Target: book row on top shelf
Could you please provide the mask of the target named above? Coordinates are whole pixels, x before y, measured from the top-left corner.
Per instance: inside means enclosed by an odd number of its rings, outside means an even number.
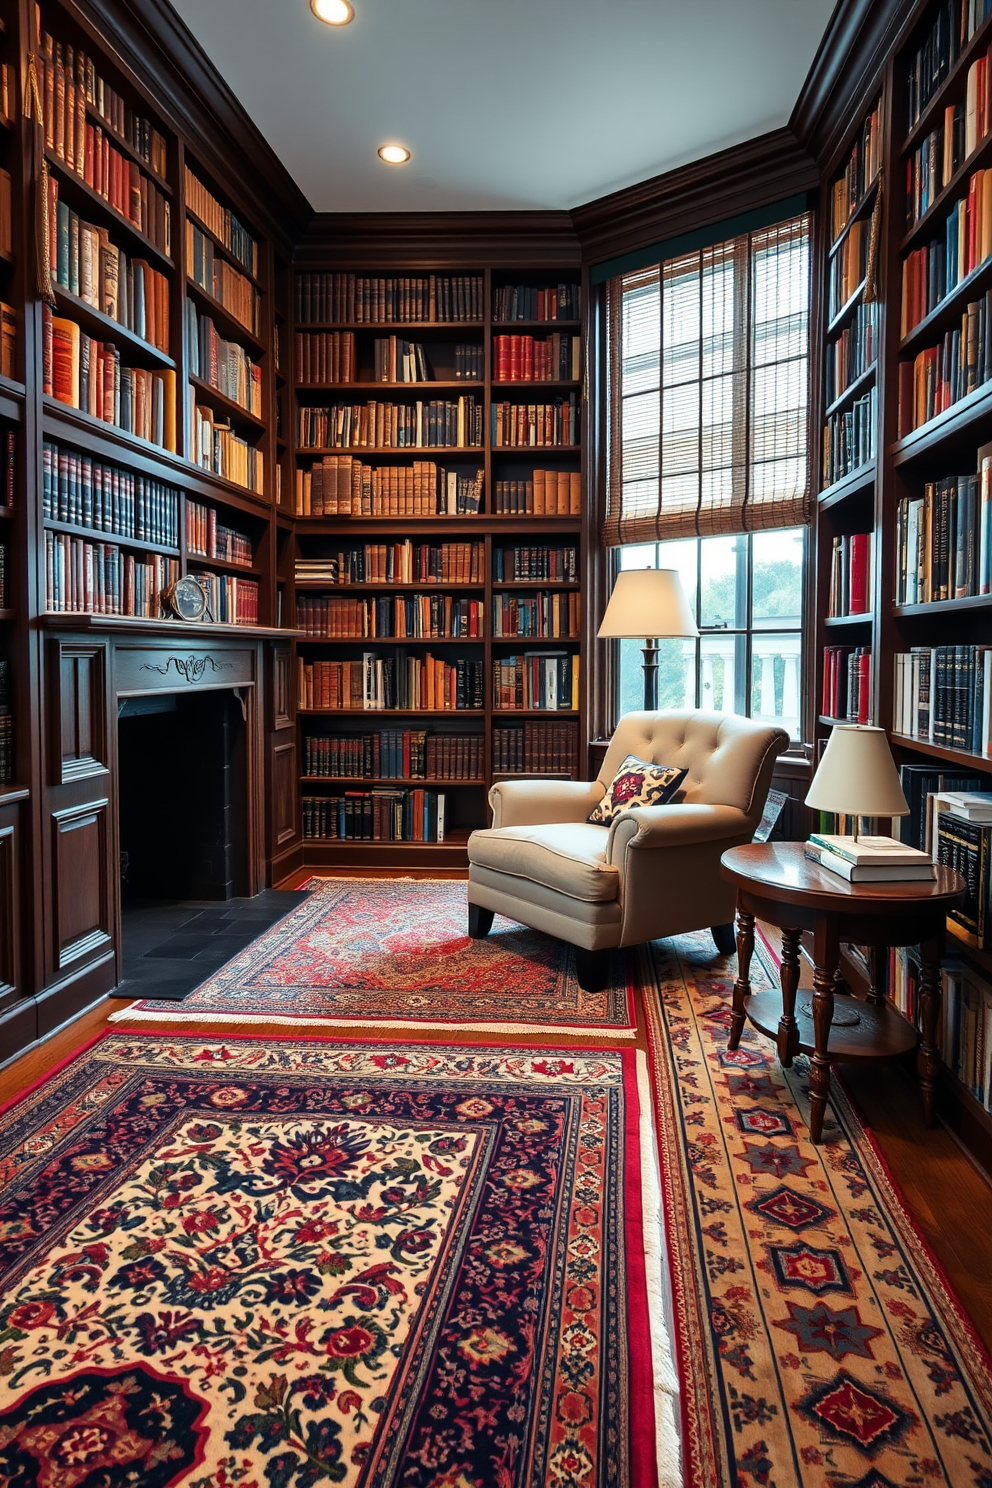
[[[374,276],[348,271],[303,273],[296,274],[294,305],[297,324],[319,324],[364,325],[421,322],[427,324],[474,323],[481,325],[487,320],[483,273]],[[493,323],[578,321],[581,315],[579,283],[558,282],[541,285],[510,283],[493,285],[490,317]]]
[[[357,331],[296,331],[294,338],[294,377],[299,388],[360,384],[410,384],[483,383],[486,378],[486,355],[482,343],[443,339],[435,334],[430,341],[410,341],[394,335],[364,337]],[[492,382],[499,383],[579,382],[582,375],[582,337],[577,333],[555,331],[543,337],[532,334],[496,334],[492,340]]]

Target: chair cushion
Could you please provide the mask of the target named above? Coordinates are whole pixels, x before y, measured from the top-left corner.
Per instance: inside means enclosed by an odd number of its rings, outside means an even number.
[[[619,870],[605,861],[609,834],[607,828],[580,822],[478,830],[471,834],[467,845],[470,863],[540,884],[574,898],[588,902],[606,902],[618,898]]]
[[[653,806],[666,804],[672,799],[687,774],[687,769],[682,767],[656,765],[629,754],[624,760],[605,794],[587,819],[590,823],[610,825],[622,811],[638,806]]]

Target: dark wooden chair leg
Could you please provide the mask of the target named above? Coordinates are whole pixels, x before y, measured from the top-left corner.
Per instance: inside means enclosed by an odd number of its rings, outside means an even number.
[[[473,903],[468,904],[468,931],[470,938],[479,939],[486,937],[492,926],[495,912]]]
[[[721,956],[728,956],[734,953],[736,946],[736,934],[734,922],[711,927],[711,933],[718,952]]]
[[[585,992],[594,993],[604,990],[609,978],[611,954],[609,950],[590,951],[580,947],[575,947],[576,976],[580,987]]]

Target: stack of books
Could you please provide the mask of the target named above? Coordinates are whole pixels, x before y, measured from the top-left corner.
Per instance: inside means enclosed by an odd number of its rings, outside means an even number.
[[[932,881],[936,876],[933,860],[925,853],[893,838],[882,836],[842,836],[813,833],[806,844],[804,855],[852,883]]]
[[[948,912],[948,928],[960,939],[973,948],[985,950],[992,947],[992,793],[980,791],[943,790],[932,796],[932,830],[937,861],[954,869],[962,875],[965,885],[964,901]]]

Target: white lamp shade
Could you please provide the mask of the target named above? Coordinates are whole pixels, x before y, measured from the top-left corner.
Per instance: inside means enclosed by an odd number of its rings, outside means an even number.
[[[650,638],[695,637],[698,631],[677,571],[673,569],[645,569],[641,570],[623,570],[619,573],[598,633],[601,638]]]
[[[807,794],[806,805],[817,810],[853,816],[891,817],[909,815],[909,810],[884,730],[877,727],[850,724],[834,726]]]

